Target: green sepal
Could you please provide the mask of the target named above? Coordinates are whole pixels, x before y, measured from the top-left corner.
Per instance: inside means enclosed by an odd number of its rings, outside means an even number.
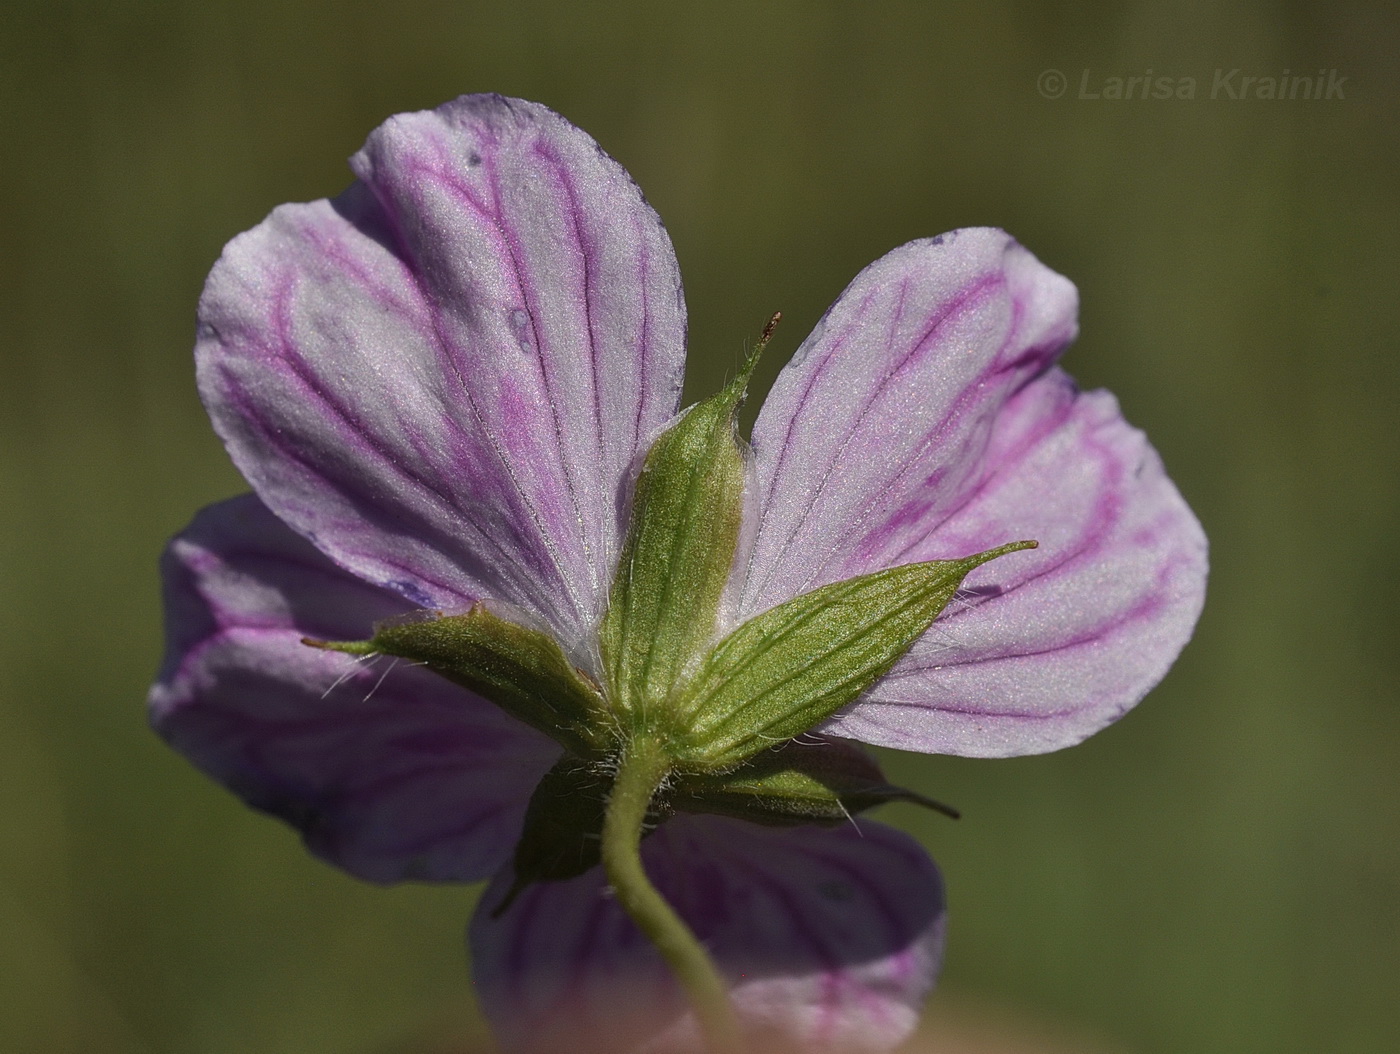
[[[909,564],[831,584],[796,597],[740,625],[709,653],[673,706],[685,734],[676,738],[672,749],[679,771],[723,773],[768,747],[807,732],[853,701],[889,670],[943,610],[967,574],[980,565],[1007,553],[1035,547],[1036,542],[1015,542],[962,559]]]
[[[503,619],[478,602],[465,614],[376,623],[374,636],[369,641],[345,642],[304,641],[309,645],[361,655],[384,654],[413,661],[491,701],[516,718],[545,733],[578,757],[600,757],[614,744],[612,720],[600,688],[584,673],[576,668],[549,634]]]
[[[913,802],[956,818],[957,810],[914,792],[888,783],[876,762],[863,750],[851,743],[823,737],[811,737],[812,741],[796,740],[760,753],[729,773],[678,775],[667,798],[676,811],[718,814],[772,826],[788,826],[804,824],[832,825],[847,822],[855,813],[893,801]]]
[[[745,478],[744,456],[736,434],[735,417],[757,358],[756,351],[736,378],[723,391],[691,408],[656,440],[643,461],[633,495],[630,521],[599,635],[605,673],[614,707],[639,730],[667,699],[681,676],[713,643],[719,604],[729,575],[741,527]]]
[[[491,911],[494,918],[506,911],[520,892],[534,882],[567,880],[583,874],[600,862],[601,837],[614,776],[607,765],[565,756],[543,777],[531,797],[513,859],[514,882],[502,901]],[[671,813],[659,798],[653,801],[649,815],[650,823],[643,831],[644,838]]]

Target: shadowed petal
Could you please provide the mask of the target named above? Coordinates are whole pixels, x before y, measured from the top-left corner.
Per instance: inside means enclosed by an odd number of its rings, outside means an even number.
[[[942,881],[924,852],[909,837],[873,822],[839,828],[774,829],[716,817],[677,816],[642,843],[643,860],[656,886],[703,941],[732,983],[734,1004],[754,1038],[755,1051],[886,1051],[908,1036],[939,966],[944,920]],[[509,875],[499,875],[487,891],[471,927],[472,954],[480,995],[505,1049],[513,1054],[614,1054],[702,1050],[694,1021],[660,957],[607,893],[600,867],[574,880],[533,885],[500,920],[488,916],[509,885]]]
[[[806,590],[906,561],[897,556],[910,542],[926,535],[929,524],[956,508],[981,479],[982,455],[996,415],[1007,398],[1052,362],[1076,334],[1077,295],[1073,287],[998,229],[967,229],[900,247],[868,267],[852,282],[782,372],[757,419],[753,432],[756,524],[739,614],[745,619]],[[1016,532],[998,543],[1028,537]]]
[[[903,749],[977,756],[1007,756],[1055,750],[1078,742],[1123,714],[1160,680],[1190,636],[1204,601],[1207,545],[1202,530],[1142,433],[1126,424],[1108,392],[1083,393],[1057,368],[1018,393],[1003,409],[984,457],[984,481],[963,506],[900,554],[901,560],[922,560],[972,551],[1009,538],[1036,537],[1041,547],[995,560],[970,574],[959,597],[889,674],[825,728],[831,733]]]
[[[619,488],[636,455],[675,412],[684,358],[684,310],[674,255],[664,229],[628,175],[585,134],[543,106],[494,96],[469,96],[427,112],[397,115],[375,131],[351,162],[359,181],[337,200],[282,206],[258,227],[233,240],[211,274],[201,302],[197,359],[201,394],[236,464],[270,508],[344,567],[422,606],[456,610],[486,596],[520,605],[543,617],[570,648],[595,621],[619,543]]]
[[[490,875],[510,855],[531,789],[559,752],[549,740],[507,717],[492,705],[421,669],[306,647],[300,638],[361,639],[375,620],[403,613],[408,606],[394,595],[349,577],[249,495],[209,507],[172,543],[163,560],[169,635],[165,664],[150,697],[153,725],[177,750],[255,807],[279,816],[300,829],[310,850],[361,878],[384,883],[407,878],[470,881]]]

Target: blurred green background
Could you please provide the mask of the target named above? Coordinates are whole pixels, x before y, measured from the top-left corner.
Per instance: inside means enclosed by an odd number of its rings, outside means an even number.
[[[0,1050],[41,1054],[374,1054],[455,1050],[480,1032],[460,943],[474,890],[363,887],[309,858],[280,824],[244,810],[146,732],[142,699],[161,647],[155,557],[198,506],[243,489],[208,427],[194,391],[190,355],[195,297],[222,244],[282,202],[335,194],[349,181],[344,159],[386,115],[489,89],[547,102],[586,129],[631,170],[669,226],[686,276],[692,335],[691,394],[711,391],[775,308],[786,313],[759,390],[856,270],[901,241],[969,224],[1002,225],[1081,287],[1083,335],[1066,364],[1088,386],[1109,386],[1155,442],[1213,540],[1212,592],[1196,638],[1164,685],[1123,723],[1063,755],[999,762],[892,756],[893,775],[965,809],[958,825],[894,807],[884,817],[923,836],[947,872],[953,912],[947,967],[929,1014],[1072,1037],[1072,1047],[1141,1052],[1385,1052],[1400,1034],[1400,716],[1397,706],[1397,292],[1400,288],[1400,10],[1387,3],[880,3],[566,3],[24,0],[8,5],[0,38],[0,355]],[[1337,70],[1345,98],[1310,102],[1210,99],[1215,70],[1253,76]],[[1092,94],[1111,76],[1197,77],[1195,100],[1079,99],[1085,69]],[[1069,82],[1057,100],[1037,90],[1049,68]]]

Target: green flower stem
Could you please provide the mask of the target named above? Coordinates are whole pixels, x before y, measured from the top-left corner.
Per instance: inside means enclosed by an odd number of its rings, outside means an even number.
[[[689,996],[711,1054],[743,1054],[742,1035],[723,980],[705,948],[649,880],[641,863],[640,846],[643,824],[654,793],[670,773],[671,759],[656,740],[640,734],[625,748],[607,808],[603,830],[601,852],[606,874],[620,904],[642,931],[655,944]]]

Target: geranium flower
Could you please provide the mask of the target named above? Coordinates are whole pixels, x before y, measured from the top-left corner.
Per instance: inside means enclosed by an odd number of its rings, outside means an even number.
[[[481,1000],[508,1049],[519,1051],[665,1049],[699,1042],[682,994],[589,862],[524,874],[526,805],[575,739],[537,719],[532,727],[458,682],[368,646],[358,655],[305,643],[364,640],[405,620],[491,611],[561,650],[585,685],[608,685],[599,635],[626,536],[640,461],[677,412],[685,348],[685,312],[675,257],[664,228],[625,172],[583,132],[539,104],[477,95],[383,124],[350,163],[358,180],[336,200],[285,206],[227,246],[200,300],[197,357],[199,388],[216,428],[255,493],[204,509],[164,558],[169,648],[151,698],[154,726],[178,750],[249,803],[297,826],[312,852],[370,882],[492,880],[470,929]],[[1111,394],[1080,392],[1054,362],[1076,334],[1076,290],[1001,231],[972,228],[902,246],[861,272],[783,370],[754,425],[737,555],[702,639],[712,640],[812,590],[916,562],[957,559],[1025,538],[1040,544],[971,570],[951,608],[813,736],[780,745],[780,763],[841,769],[825,814],[901,796],[848,741],[986,758],[1049,751],[1075,743],[1125,713],[1161,678],[1191,633],[1203,599],[1204,535],[1142,435],[1125,423]],[[650,878],[711,951],[751,1032],[806,1049],[888,1050],[908,1035],[940,961],[945,906],[938,872],[911,839],[878,823],[760,826],[740,817],[763,811],[680,781],[641,850]]]

